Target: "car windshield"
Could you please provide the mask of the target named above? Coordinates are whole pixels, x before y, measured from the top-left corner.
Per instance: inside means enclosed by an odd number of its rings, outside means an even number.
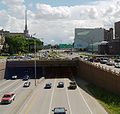
[[[7,98],[11,97],[11,95],[4,95],[3,98]]]
[[[55,111],[53,112],[57,112],[57,113],[61,112],[65,112],[65,109],[63,108],[57,108],[53,110]]]

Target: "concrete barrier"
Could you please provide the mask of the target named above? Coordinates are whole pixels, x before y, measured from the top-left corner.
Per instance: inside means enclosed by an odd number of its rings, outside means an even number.
[[[85,62],[80,60],[79,62],[78,71],[78,75],[82,78],[90,82],[95,84],[108,90],[115,93],[120,94],[120,74],[116,72],[109,70],[108,70],[105,68],[100,66],[96,66],[92,64],[89,62]]]

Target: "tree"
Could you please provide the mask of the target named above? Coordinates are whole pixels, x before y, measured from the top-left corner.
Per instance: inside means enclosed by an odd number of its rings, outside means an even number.
[[[8,44],[8,49],[9,47],[8,52],[8,53],[13,54],[17,54],[24,53],[33,52],[34,50],[34,43],[36,40],[37,50],[38,50],[42,48],[42,42],[38,39],[34,38],[33,40],[33,38],[29,39],[26,39],[24,36],[20,35],[8,35],[4,38],[6,39],[6,44]]]

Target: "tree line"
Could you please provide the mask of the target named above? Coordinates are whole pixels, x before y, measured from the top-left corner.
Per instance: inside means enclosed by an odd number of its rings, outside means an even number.
[[[35,51],[35,47],[34,47],[36,44],[36,51],[40,50],[41,48],[42,50],[43,42],[38,39],[37,39],[33,37],[29,38],[25,38],[25,36],[21,35],[6,35],[5,38],[5,44],[3,50],[4,53],[9,53],[10,55],[14,54],[29,53],[33,53]]]

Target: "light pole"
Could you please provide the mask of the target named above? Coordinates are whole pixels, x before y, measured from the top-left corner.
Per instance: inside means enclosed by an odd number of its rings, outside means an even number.
[[[36,39],[34,39],[34,58],[35,56],[34,61],[34,66],[35,78],[35,86],[37,86],[36,80],[37,82],[36,77]]]
[[[93,40],[91,38],[92,48],[92,55],[93,53]]]
[[[36,70],[36,39],[34,39],[34,69],[35,81],[35,86],[37,86],[36,73],[37,75]],[[37,34],[35,33],[32,35],[35,36]]]

